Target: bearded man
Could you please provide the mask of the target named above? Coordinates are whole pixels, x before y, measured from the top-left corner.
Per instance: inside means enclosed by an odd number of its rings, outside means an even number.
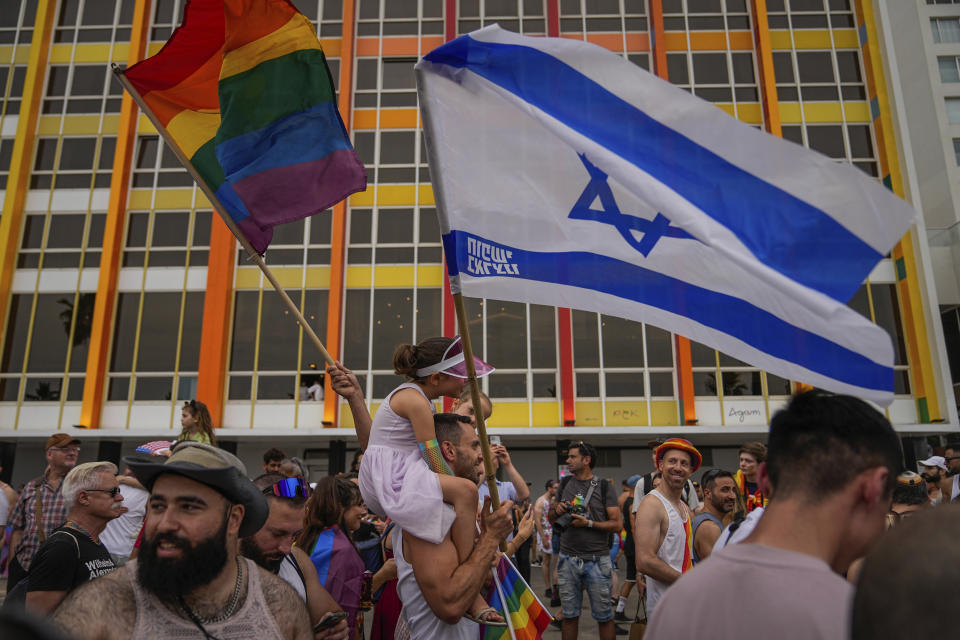
[[[124,459],[140,482],[149,490],[143,542],[136,560],[72,593],[57,610],[52,619],[79,640],[163,637],[234,640],[243,638],[307,640],[312,637],[306,608],[294,590],[285,582],[237,553],[238,539],[256,534],[266,519],[270,508],[260,490],[247,478],[245,466],[234,455],[210,445],[187,441],[178,444],[165,462],[135,458]]]

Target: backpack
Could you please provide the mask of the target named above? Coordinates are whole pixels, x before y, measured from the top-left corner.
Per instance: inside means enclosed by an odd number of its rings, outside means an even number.
[[[1,608],[15,610],[24,610],[27,593],[29,589],[29,574],[21,579],[7,594]],[[64,531],[57,531],[51,534],[62,533],[72,538],[76,546],[78,561],[80,557],[79,544],[76,537],[71,533]]]

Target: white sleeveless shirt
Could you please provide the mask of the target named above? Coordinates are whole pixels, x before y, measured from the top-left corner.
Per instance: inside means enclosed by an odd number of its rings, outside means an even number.
[[[277,576],[285,581],[294,589],[305,603],[307,600],[304,579],[300,573],[296,558],[292,553],[285,555],[278,571]]]
[[[393,550],[398,574],[397,593],[403,605],[401,616],[409,628],[410,638],[426,638],[440,640],[476,640],[479,632],[479,625],[463,617],[456,625],[449,625],[437,617],[430,608],[423,595],[414,575],[412,566],[405,560],[403,553],[402,531],[395,526],[393,534]]]
[[[667,512],[669,523],[665,537],[656,554],[658,558],[675,570],[682,572],[685,548],[688,543],[684,523],[688,520],[680,515],[670,501],[656,489],[647,494],[646,500],[653,496],[660,500]],[[646,605],[647,617],[651,615],[657,602],[670,585],[647,576],[647,596]]]

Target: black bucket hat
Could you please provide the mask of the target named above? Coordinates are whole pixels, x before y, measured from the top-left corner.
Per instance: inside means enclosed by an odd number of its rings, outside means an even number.
[[[124,457],[123,462],[129,466],[138,480],[151,492],[155,481],[160,475],[170,473],[183,476],[214,489],[233,503],[245,505],[245,514],[239,530],[239,537],[249,537],[261,528],[269,515],[269,506],[261,491],[246,477],[246,468],[238,458],[228,452],[208,444],[190,441],[184,441],[175,445],[169,458],[160,461],[156,458]]]

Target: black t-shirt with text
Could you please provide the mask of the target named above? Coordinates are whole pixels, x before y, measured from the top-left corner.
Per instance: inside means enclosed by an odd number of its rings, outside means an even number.
[[[87,535],[69,527],[60,527],[52,533],[38,551],[30,567],[28,591],[69,591],[89,581],[112,572],[116,567],[109,553],[103,544],[93,542]]]
[[[617,508],[617,496],[610,482],[595,476],[589,480],[580,481],[575,476],[565,481],[562,494],[558,496],[558,501],[569,502],[579,495],[585,500],[592,482],[597,482],[588,504],[586,517],[599,523],[609,519],[606,510],[607,506]],[[586,527],[571,527],[564,529],[560,541],[560,552],[569,555],[598,555],[609,554],[610,544],[610,532]],[[606,491],[602,485],[606,483]]]

